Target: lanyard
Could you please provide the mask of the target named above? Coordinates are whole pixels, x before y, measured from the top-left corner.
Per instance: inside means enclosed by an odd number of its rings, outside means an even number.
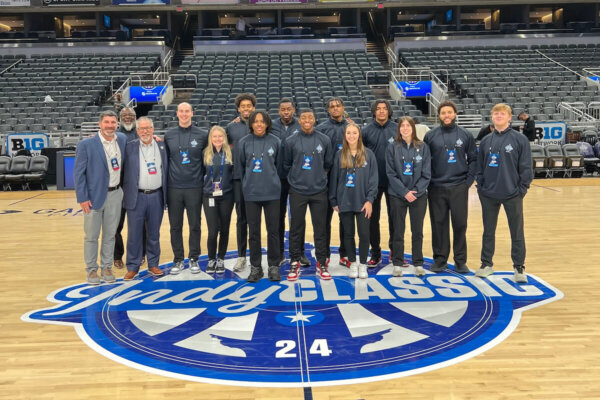
[[[314,131],[309,135],[313,136],[312,141],[313,143],[311,157],[314,157],[315,152],[316,148],[316,139]],[[305,151],[304,142],[303,140],[302,142],[302,149],[305,157],[307,156],[307,152]]]
[[[144,161],[146,164],[148,163],[146,157],[144,149],[144,147],[141,141],[140,142],[140,147]],[[156,159],[156,147],[154,146],[154,142],[151,143],[152,147],[153,153],[152,161],[154,162]]]
[[[222,180],[224,169],[225,154],[224,152],[222,153],[215,153],[217,154],[221,157],[220,172],[219,178],[219,182],[223,181]],[[213,164],[210,165],[210,177],[212,182],[214,182],[213,176],[214,177],[213,173],[214,157],[213,158]]]
[[[114,152],[113,156],[110,156],[106,149],[106,146],[104,146],[104,142],[102,143],[103,145],[103,149],[106,155],[109,159],[114,158],[116,158],[118,154],[116,144],[117,146],[117,142],[116,137],[113,141],[109,142],[108,143],[108,147]]]
[[[404,151],[403,152],[403,147],[402,145],[401,155],[403,163],[405,162]],[[413,153],[411,161],[412,164],[414,164],[414,161],[415,157],[414,153]],[[420,150],[413,145],[413,147],[416,151],[417,154],[419,151]],[[407,144],[407,149],[410,153],[410,146],[411,145]]]
[[[255,154],[254,148],[256,137],[256,135],[253,135],[252,146],[252,158],[253,160],[256,159]],[[266,145],[263,141],[261,153],[260,160],[262,160],[264,155],[264,149]],[[263,137],[261,138],[264,138],[264,134]],[[265,134],[266,136],[266,133]]]
[[[189,147],[189,144],[191,139],[191,137],[192,132],[191,127],[191,126],[187,128],[183,128],[179,127],[182,129],[189,129],[188,138],[187,142],[184,143],[187,143]],[[181,152],[183,147],[181,141],[181,137],[178,137],[178,143],[180,152]],[[188,147],[186,147],[186,151],[188,148]]]
[[[453,145],[452,146],[454,151],[456,151],[456,142],[457,142],[459,137],[458,126],[455,126],[456,140],[455,140]],[[449,148],[446,143],[445,136],[446,135],[442,134],[442,139],[444,143],[445,150],[448,151],[449,149]]]

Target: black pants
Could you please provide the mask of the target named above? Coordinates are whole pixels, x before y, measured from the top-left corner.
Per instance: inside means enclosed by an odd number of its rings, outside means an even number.
[[[248,236],[248,229],[244,198],[242,190],[242,184],[241,180],[233,180],[233,189],[236,213],[236,225],[237,241],[238,257],[245,257],[246,255]]]
[[[381,238],[380,227],[381,205],[382,198],[385,193],[388,218],[388,231],[389,233],[388,248],[392,250],[392,241],[394,230],[394,226],[392,222],[392,217],[391,212],[392,208],[390,204],[390,196],[387,192],[387,188],[379,187],[378,192],[372,207],[372,214],[370,220],[370,235],[371,257],[376,259],[381,257]]]
[[[344,229],[344,242],[347,256],[350,262],[356,262],[355,224],[358,231],[359,241],[359,259],[361,264],[366,264],[368,256],[369,250],[370,219],[366,218],[364,212],[344,212],[338,214],[342,225]]]
[[[326,242],[326,223],[327,209],[329,205],[327,190],[323,192],[307,196],[290,191],[290,202],[291,224],[290,234],[291,238],[290,243],[290,259],[292,262],[300,260],[304,241],[303,233],[305,229],[306,223],[305,219],[307,206],[310,207],[311,218],[312,222],[316,257],[318,262],[323,266],[328,255],[328,250]]]
[[[496,199],[484,196],[479,194],[482,210],[482,215],[484,230],[482,240],[481,263],[486,266],[494,266],[492,261],[495,250],[495,234],[500,206],[503,206],[507,217],[511,238],[511,256],[513,263],[513,267],[524,265],[526,253],[524,233],[523,208],[523,199],[520,195],[507,199]]]
[[[184,261],[184,249],[182,232],[184,211],[186,212],[189,226],[189,253],[188,257],[191,259],[198,259],[201,251],[200,243],[201,237],[201,219],[202,199],[203,195],[202,188],[191,188],[187,189],[169,188],[167,193],[168,203],[168,212],[170,227],[171,244],[174,255],[174,262]]]
[[[268,266],[278,266],[280,261],[278,223],[279,217],[279,200],[270,200],[272,201],[245,202],[246,213],[249,231],[250,263],[252,267],[261,267],[262,254],[261,245],[261,236],[262,232],[261,225],[261,210],[264,210],[267,233],[267,256]]]
[[[438,264],[445,264],[449,258],[450,250],[450,242],[449,223],[451,218],[453,234],[453,239],[454,261],[458,264],[466,264],[467,256],[467,247],[466,236],[468,212],[468,187],[465,183],[452,186],[431,186],[428,191],[429,206],[432,234],[432,246],[434,262]]]
[[[122,235],[122,231],[124,224],[126,213],[126,209],[122,208],[121,210],[121,214],[119,222],[115,236],[114,260],[122,260],[125,251],[123,238]],[[146,256],[146,244],[147,238],[146,225],[143,231],[143,248],[142,257]]]
[[[331,252],[331,229],[332,219],[334,212],[333,208],[329,204],[327,205],[326,224],[326,240],[327,254],[327,258],[330,258]],[[339,253],[340,258],[346,257],[346,250],[344,240],[344,229],[340,219],[339,224],[339,236],[340,240]]]
[[[227,251],[231,218],[234,202],[233,196],[231,195],[223,197],[221,196],[212,198],[214,202],[211,207],[211,196],[204,195],[203,201],[204,211],[208,228],[207,249],[209,261],[217,258],[224,259]],[[217,238],[218,240],[218,255],[217,252]]]
[[[392,242],[393,262],[394,266],[403,266],[405,225],[406,215],[408,210],[410,221],[412,244],[411,243],[412,261],[413,266],[422,266],[424,263],[423,250],[423,226],[427,205],[427,195],[423,195],[411,203],[402,198],[391,196],[391,206],[394,210],[393,215],[394,234]]]
[[[289,182],[285,179],[281,179],[281,192],[279,214],[279,235],[280,253],[283,259],[284,253],[285,226],[285,221],[287,209],[287,205],[290,187]],[[301,234],[303,239],[305,238],[305,233],[304,230]],[[302,249],[304,252],[304,244]]]

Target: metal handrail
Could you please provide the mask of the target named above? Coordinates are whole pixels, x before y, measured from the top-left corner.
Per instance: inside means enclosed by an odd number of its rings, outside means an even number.
[[[538,50],[534,50],[539,54],[542,55],[542,56],[558,65],[575,74],[581,78],[586,79],[586,77],[573,70],[557,61],[547,56]]]
[[[18,59],[16,62],[7,67],[2,71],[1,70],[0,75],[4,75],[3,74],[11,69],[17,65],[24,60],[22,59]]]
[[[562,113],[565,118],[569,118],[574,121],[598,122],[598,120],[591,115],[586,112],[588,107],[585,103],[581,102],[577,102],[571,103],[562,102],[558,104],[557,109]]]
[[[162,100],[162,98],[171,83],[171,77],[169,77],[169,78],[163,87],[161,91],[157,96],[157,103],[160,103]]]

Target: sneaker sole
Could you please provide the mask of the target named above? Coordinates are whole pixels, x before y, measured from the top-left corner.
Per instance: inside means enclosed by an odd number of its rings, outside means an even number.
[[[88,284],[91,285],[95,285],[93,286],[100,285],[101,282],[100,281],[96,282],[87,281]]]
[[[172,275],[177,275],[182,272],[180,271],[171,271],[173,270],[169,271],[169,274]]]

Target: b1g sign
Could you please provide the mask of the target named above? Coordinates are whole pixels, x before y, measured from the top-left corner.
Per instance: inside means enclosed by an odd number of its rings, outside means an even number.
[[[11,156],[15,154],[20,150],[26,149],[30,151],[32,155],[40,155],[42,148],[49,147],[49,137],[44,133],[12,133],[7,135],[6,143],[7,155]]]
[[[536,136],[543,131],[542,145],[552,144],[556,144],[561,145],[565,143],[566,138],[567,126],[565,122],[536,122]]]
[[[207,256],[200,257],[201,273],[191,274],[187,268],[180,274],[156,278],[143,271],[138,279],[95,286],[77,284],[57,290],[48,297],[55,307],[29,312],[21,318],[25,321],[73,326],[86,345],[112,360],[146,371],[176,378],[211,383],[250,386],[296,387],[357,383],[412,375],[451,365],[475,356],[500,343],[514,331],[524,311],[561,299],[562,293],[540,279],[528,273],[528,284],[515,284],[512,272],[496,272],[487,279],[458,274],[451,269],[439,274],[428,271],[424,277],[415,276],[413,266],[404,268],[404,277],[393,277],[391,264],[370,269],[368,279],[349,279],[347,268],[338,265],[337,249],[332,248],[331,267],[332,281],[321,281],[315,277],[315,261],[311,254],[311,266],[301,269],[301,278],[295,282],[271,282],[265,278],[254,284],[247,284],[248,269],[239,273],[232,272],[238,251],[228,252],[225,262],[225,274],[206,274]],[[287,263],[280,268],[284,277],[290,267]],[[432,260],[427,260],[425,267],[429,270]],[[306,243],[306,250],[311,251],[313,246]],[[170,265],[162,265],[167,273]]]

